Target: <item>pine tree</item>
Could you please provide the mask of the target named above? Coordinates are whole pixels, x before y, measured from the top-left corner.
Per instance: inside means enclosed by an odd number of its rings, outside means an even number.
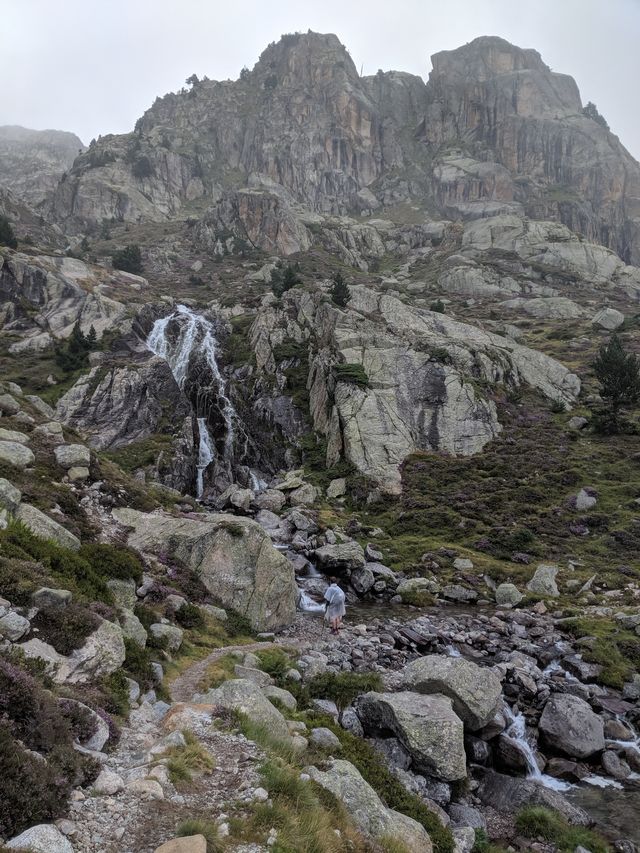
[[[341,273],[337,272],[333,278],[333,283],[330,292],[332,300],[335,304],[343,308],[347,305],[351,297],[350,290]]]
[[[613,334],[608,343],[602,345],[593,364],[594,372],[601,386],[600,394],[607,406],[607,413],[609,417],[607,424],[607,432],[617,432],[620,428],[619,414],[622,407],[634,405],[640,398],[640,362],[637,356],[626,352],[618,335]]]
[[[17,248],[17,241],[12,227],[7,217],[3,215],[0,218],[0,245],[4,245],[14,249]]]
[[[285,267],[280,262],[277,267],[273,270],[271,275],[272,291],[277,297],[281,297],[284,293],[298,284],[302,281],[296,269],[288,263]]]

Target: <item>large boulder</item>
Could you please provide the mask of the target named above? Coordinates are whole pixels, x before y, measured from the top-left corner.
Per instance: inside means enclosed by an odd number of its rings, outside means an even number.
[[[35,461],[35,457],[33,453],[29,448],[22,444],[14,441],[0,441],[0,462],[5,462],[19,469],[23,469],[30,465]]]
[[[241,713],[247,717],[253,722],[265,727],[273,736],[288,742],[290,736],[287,722],[282,714],[268,699],[257,684],[247,679],[234,679],[224,682],[219,688],[211,689],[205,693],[194,696],[193,701],[202,704],[215,706],[224,710]]]
[[[365,558],[363,549],[356,541],[348,541],[343,543],[331,544],[325,545],[315,550],[315,555],[318,565],[323,569],[327,571],[333,571],[356,570],[364,567],[365,563]]]
[[[72,844],[57,827],[51,824],[42,824],[31,827],[5,844],[8,849],[13,849],[21,851],[29,851],[29,853],[74,853]]]
[[[324,771],[313,766],[306,769],[312,780],[333,794],[343,805],[361,832],[374,839],[393,838],[405,848],[413,853],[432,853],[432,843],[424,827],[412,818],[386,807],[372,787],[363,778],[355,767],[348,761],[333,759]]]
[[[374,733],[392,732],[411,755],[414,766],[421,771],[445,781],[454,781],[466,777],[466,758],[463,739],[463,723],[453,710],[451,700],[443,695],[424,695],[413,692],[385,693],[370,692],[358,698],[356,705],[356,710],[365,730]]]
[[[555,694],[550,697],[545,706],[539,724],[539,728],[546,743],[551,747],[573,758],[584,759],[603,750],[605,745],[603,722],[583,699],[570,694]]]
[[[523,595],[513,583],[504,582],[498,585],[495,591],[495,600],[497,605],[502,606],[506,605],[515,606],[523,599]]]
[[[493,718],[501,698],[501,681],[490,669],[481,667],[461,657],[449,657],[442,655],[428,655],[412,662],[403,669],[401,684],[404,689],[424,694],[443,694],[452,700],[454,710],[469,729],[474,730],[482,728]]]
[[[71,550],[78,550],[81,544],[79,539],[56,521],[52,519],[37,508],[28,504],[22,503],[18,508],[15,514],[16,519],[26,526],[34,535],[40,538],[53,541],[62,546]]]
[[[0,478],[0,509],[4,508],[11,513],[15,512],[19,505],[21,500],[21,492],[10,482],[4,478]]]
[[[73,444],[67,445],[63,444],[56,447],[54,451],[56,461],[60,466],[66,470],[75,467],[88,467],[90,464],[90,450],[86,446],[78,444]]]
[[[558,567],[554,565],[540,564],[537,568],[533,576],[526,586],[527,590],[541,597],[559,597],[559,591],[556,582],[556,578],[558,571]]]
[[[622,325],[625,321],[625,317],[623,313],[613,308],[603,307],[593,317],[591,321],[593,325],[608,331],[613,331]]]
[[[274,546],[262,527],[250,519],[224,514],[203,514],[201,518],[177,518],[159,512],[148,514],[126,508],[112,512],[117,521],[131,529],[128,539],[129,544],[138,550],[157,554],[164,553],[174,556],[197,573],[205,585],[224,607],[228,607],[247,617],[255,631],[270,631],[291,623],[294,619],[297,591],[292,564]]]
[[[592,822],[588,814],[578,807],[573,805],[560,793],[536,781],[501,774],[491,770],[485,770],[476,793],[484,804],[491,807],[500,814],[514,815],[526,806],[540,806],[560,812],[571,824],[589,826]]]

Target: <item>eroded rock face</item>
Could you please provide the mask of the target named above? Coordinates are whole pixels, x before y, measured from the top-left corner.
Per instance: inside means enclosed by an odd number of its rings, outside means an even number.
[[[431,841],[425,829],[414,819],[386,807],[373,789],[362,777],[358,771],[350,762],[334,758],[325,772],[314,766],[309,767],[305,770],[315,782],[332,793],[343,805],[363,833],[376,839],[387,837],[394,838],[415,853],[431,853],[432,849]]]
[[[117,509],[113,514],[118,522],[131,529],[128,540],[130,545],[138,550],[156,554],[162,552],[174,555],[197,572],[205,585],[224,607],[229,607],[248,618],[256,631],[268,631],[290,624],[294,617],[297,592],[292,565],[272,544],[268,536],[260,526],[249,519],[222,514],[207,514],[198,519],[177,518],[159,513],[146,514],[129,509]]]
[[[356,702],[357,713],[366,731],[391,731],[408,751],[416,768],[444,781],[452,781],[466,777],[466,758],[463,739],[463,724],[459,717],[454,713],[450,699],[440,694],[428,696],[406,691],[398,693],[368,693],[360,697]]]
[[[443,655],[427,655],[416,660],[405,667],[402,673],[402,684],[406,689],[425,694],[443,694],[452,700],[454,710],[471,730],[477,730],[486,725],[493,717],[501,700],[501,683],[498,677],[489,669],[475,664],[460,657],[447,657]]]

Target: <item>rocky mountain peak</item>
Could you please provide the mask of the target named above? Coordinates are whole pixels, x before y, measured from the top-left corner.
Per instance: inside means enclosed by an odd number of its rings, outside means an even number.
[[[497,75],[525,70],[532,70],[550,73],[550,69],[543,61],[537,50],[521,48],[498,36],[481,36],[456,49],[438,52],[431,57],[433,69],[430,76],[435,77],[445,75],[450,79],[461,76],[481,83]]]
[[[322,83],[328,80],[345,79],[358,80],[358,72],[347,50],[334,33],[322,34],[309,31],[305,34],[299,33],[283,35],[278,42],[272,43],[264,50],[254,68],[252,73],[262,76],[276,75],[280,83],[299,86],[303,82]]]

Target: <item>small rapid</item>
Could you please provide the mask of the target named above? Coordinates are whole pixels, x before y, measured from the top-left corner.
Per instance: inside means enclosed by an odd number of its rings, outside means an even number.
[[[568,783],[542,773],[537,762],[534,751],[527,738],[526,727],[526,720],[523,714],[514,712],[505,704],[504,711],[508,724],[503,736],[513,743],[520,751],[526,760],[527,766],[526,778],[539,782],[546,787],[559,791],[568,791],[572,786]]]

